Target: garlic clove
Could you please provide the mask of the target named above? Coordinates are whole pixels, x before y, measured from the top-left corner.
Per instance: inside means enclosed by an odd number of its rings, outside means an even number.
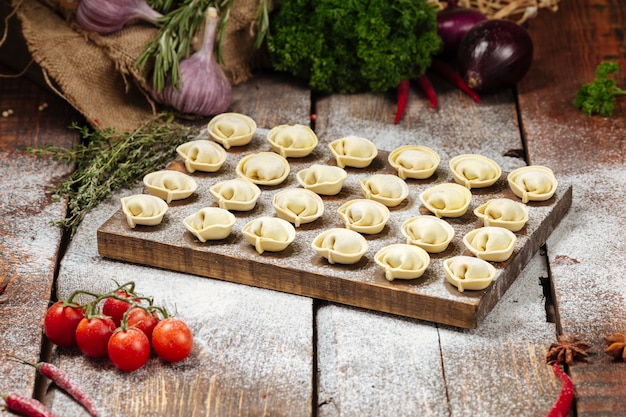
[[[78,5],[76,11],[76,22],[85,30],[95,32],[103,35],[115,32],[121,29],[130,21],[134,19],[144,20],[151,23],[155,23],[163,15],[153,9],[143,0],[81,0]]]

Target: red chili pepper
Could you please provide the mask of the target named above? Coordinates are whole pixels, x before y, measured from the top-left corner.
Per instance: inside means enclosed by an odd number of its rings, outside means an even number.
[[[394,124],[397,124],[403,116],[409,96],[410,85],[410,81],[408,80],[402,80],[399,84],[397,88],[397,110],[396,115],[394,120]]]
[[[24,396],[18,393],[11,393],[9,394],[2,395],[8,410],[21,414],[27,417],[55,417],[55,414],[41,403],[38,400]]]
[[[553,371],[561,382],[562,386],[559,396],[548,413],[546,417],[566,417],[569,413],[575,392],[573,383],[569,376],[559,367],[559,362],[555,362],[553,366]]]
[[[448,64],[440,59],[436,58],[432,58],[431,63],[430,69],[434,71],[438,74],[452,83],[471,97],[476,103],[480,103],[480,98],[478,94],[466,84],[462,77]]]
[[[438,101],[436,93],[431,83],[429,78],[424,74],[417,78],[418,84],[430,102],[430,108],[434,109],[438,106]]]

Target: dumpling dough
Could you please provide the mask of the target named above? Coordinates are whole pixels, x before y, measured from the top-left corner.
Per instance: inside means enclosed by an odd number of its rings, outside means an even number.
[[[432,176],[436,170],[440,162],[440,158],[438,154],[430,148],[423,146],[408,145],[397,148],[389,154],[388,160],[391,166],[396,169],[400,178],[426,179]]]
[[[469,232],[464,236],[463,241],[465,245],[473,254],[479,258],[487,261],[502,262],[508,259],[512,253],[517,239],[514,233],[507,229],[499,227],[488,226],[476,229]]]
[[[368,249],[368,244],[365,238],[360,234],[352,230],[340,228],[333,228],[323,232],[314,238],[311,246],[315,251],[328,260],[329,263],[333,264],[337,263],[342,264],[353,264],[358,262]]]
[[[483,221],[485,226],[496,226],[505,228],[513,232],[521,230],[528,220],[529,216],[528,207],[516,201],[505,198],[496,198],[488,201],[474,210],[474,214]]]
[[[400,279],[415,279],[421,277],[429,266],[430,258],[427,252],[423,249],[419,247],[407,244],[394,244],[385,247],[378,251],[374,258],[376,263],[384,270],[386,280],[391,281],[397,278]]]
[[[182,158],[188,172],[192,173],[196,171],[209,172],[214,172],[218,171],[226,160],[227,155],[223,148],[214,142],[203,139],[188,142],[181,145],[176,148],[177,153]]]
[[[274,151],[278,153],[285,158],[290,157],[304,157],[310,154],[316,147],[318,143],[318,138],[310,127],[299,124],[293,125],[280,125],[273,128],[268,132],[267,138]]]
[[[407,243],[420,247],[430,253],[440,253],[446,250],[448,246],[455,234],[454,228],[444,220],[431,215],[422,215],[407,219],[401,226],[401,232],[407,239]]]
[[[328,145],[339,167],[343,168],[347,166],[357,168],[364,168],[368,166],[377,155],[378,151],[374,143],[367,139],[355,136],[349,136],[335,140]]]
[[[273,205],[279,218],[292,222],[296,228],[303,224],[312,222],[322,216],[324,212],[324,203],[320,196],[313,192],[302,188],[293,188],[280,191],[273,197]]]
[[[518,168],[509,173],[507,178],[510,188],[517,197],[521,198],[523,203],[527,203],[530,201],[544,201],[550,199],[554,194],[557,188],[558,183],[551,169],[543,166],[536,165]]]
[[[217,201],[219,207],[227,210],[246,211],[252,210],[255,206],[261,192],[260,188],[248,180],[241,178],[237,178],[217,183],[210,187],[209,191]]]
[[[360,233],[371,234],[376,234],[381,232],[386,224],[390,216],[390,212],[388,208],[381,203],[372,200],[364,199],[356,199],[348,201],[338,208],[337,212],[344,223],[346,228]]]
[[[248,144],[251,140],[256,130],[256,124],[253,119],[245,115],[231,112],[232,113],[223,113],[216,116],[209,122],[207,129],[209,134],[214,140],[222,145],[226,150],[233,146],[242,146]]]
[[[154,226],[160,224],[164,216],[168,209],[168,206],[162,198],[146,194],[138,194],[121,198],[122,210],[126,217],[128,223],[131,228],[135,228],[136,225],[143,225]]]
[[[482,290],[489,286],[494,279],[496,274],[496,270],[494,266],[483,260],[469,256],[455,256],[444,261],[443,266],[446,279],[457,288],[459,292],[464,292],[464,290]]]
[[[406,199],[409,194],[409,188],[405,181],[395,175],[383,174],[376,174],[367,178],[359,180],[364,197],[381,203],[388,207],[394,207],[399,205],[402,201]]]
[[[347,177],[347,172],[342,168],[326,165],[314,164],[309,167],[301,170],[296,175],[297,179],[301,186],[314,192],[321,195],[335,195],[340,192]]]
[[[217,207],[205,207],[184,219],[183,223],[186,229],[195,236],[203,243],[209,240],[218,240],[226,238],[231,232],[232,228],[236,221],[236,217],[228,211]]]
[[[429,188],[420,194],[420,199],[426,208],[438,217],[449,217],[454,218],[463,216],[466,212],[471,202],[472,195],[468,188],[454,183],[443,183]]]
[[[262,152],[251,154],[241,159],[236,167],[236,171],[239,176],[247,179],[256,184],[263,185],[277,185],[283,182],[290,172],[290,166],[287,160],[283,157],[273,152]]]
[[[162,170],[150,173],[144,176],[143,181],[149,193],[163,199],[168,203],[175,200],[185,199],[195,192],[197,188],[197,182],[190,176],[181,172],[173,170]]]
[[[274,217],[267,217],[263,216],[252,220],[243,227],[242,232],[247,241],[254,246],[257,252],[261,254],[265,251],[276,252],[284,250],[295,238],[296,233],[293,225],[285,220]]]
[[[484,156],[475,154],[465,154],[454,157],[450,160],[449,165],[453,176],[456,182],[468,188],[482,188],[491,186],[501,177],[501,167],[493,160]]]

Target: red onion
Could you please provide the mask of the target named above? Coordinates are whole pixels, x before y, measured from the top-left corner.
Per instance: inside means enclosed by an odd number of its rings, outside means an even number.
[[[459,46],[457,61],[460,71],[469,87],[481,91],[487,91],[513,85],[523,78],[529,69],[533,58],[533,45],[531,37],[525,29],[511,21],[498,19],[494,19],[479,23],[469,30]]]
[[[219,19],[215,8],[209,7],[207,11],[204,37],[201,49],[180,62],[180,85],[178,89],[168,82],[162,91],[153,93],[155,100],[163,104],[168,105],[183,113],[206,116],[218,114],[226,111],[231,101],[231,86],[230,82],[221,68],[217,63],[213,54],[215,38]]]
[[[457,53],[458,47],[464,36],[473,26],[482,21],[486,20],[486,16],[478,10],[460,7],[450,6],[437,13],[437,32],[443,42],[443,54],[447,56],[455,57]]]
[[[78,5],[76,11],[76,21],[84,30],[96,32],[103,35],[115,32],[123,28],[126,23],[134,19],[140,19],[154,24],[162,15],[153,9],[143,0],[81,0]]]

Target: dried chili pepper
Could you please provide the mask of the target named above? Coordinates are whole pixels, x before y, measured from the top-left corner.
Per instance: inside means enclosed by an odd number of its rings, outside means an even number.
[[[436,93],[431,83],[429,78],[424,74],[417,78],[417,81],[419,86],[429,100],[431,109],[435,109],[438,105],[438,101]]]
[[[480,103],[480,98],[477,92],[471,89],[459,74],[448,64],[440,59],[436,58],[432,58],[431,63],[430,69],[432,70],[456,86],[471,97],[476,103]]]
[[[55,417],[55,414],[36,399],[27,397],[18,393],[11,393],[9,394],[3,394],[2,397],[4,399],[6,408],[13,412],[21,414],[27,417]]]
[[[397,88],[397,109],[394,121],[394,124],[397,124],[403,116],[408,100],[409,96],[410,85],[410,81],[408,80],[402,80],[399,84]]]
[[[548,413],[546,417],[566,417],[569,413],[575,392],[573,383],[571,379],[559,366],[559,362],[555,362],[553,366],[553,371],[561,382],[561,390],[559,396]]]

